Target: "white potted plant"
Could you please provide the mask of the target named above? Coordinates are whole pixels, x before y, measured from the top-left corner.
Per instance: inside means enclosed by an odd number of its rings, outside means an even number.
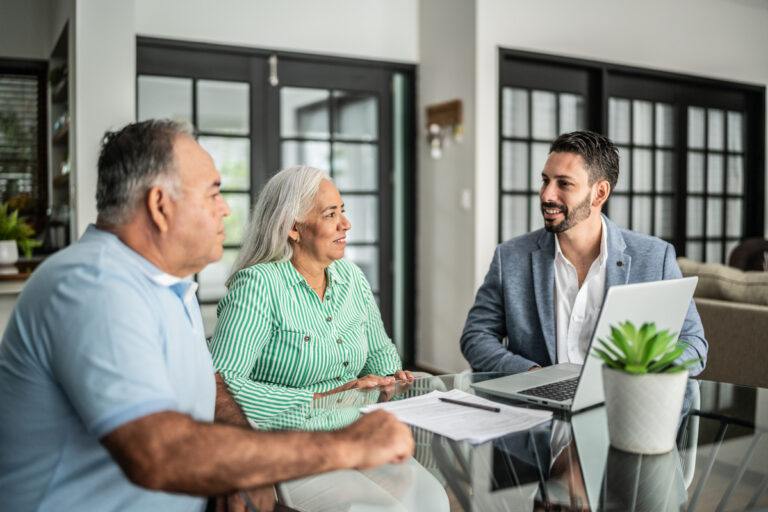
[[[593,349],[593,355],[603,360],[603,378],[607,420],[611,445],[627,452],[647,454],[666,453],[673,449],[688,377],[688,368],[701,360],[678,361],[688,344],[677,340],[677,335],[666,330],[657,332],[655,323],[645,323],[638,330],[630,321],[611,327],[611,335],[608,340],[599,339],[599,346]]]
[[[14,265],[18,259],[18,247],[22,250],[27,259],[31,258],[32,250],[36,247],[43,243],[34,239],[34,229],[26,222],[24,218],[20,218],[18,210],[14,210],[8,214],[8,204],[0,204],[0,273],[6,274],[19,272]]]

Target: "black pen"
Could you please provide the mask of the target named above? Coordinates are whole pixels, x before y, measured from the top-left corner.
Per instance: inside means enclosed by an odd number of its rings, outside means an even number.
[[[469,402],[460,401],[448,398],[440,397],[439,396],[439,400],[445,402],[453,404],[459,405],[476,408],[492,412],[500,413],[500,408],[496,407],[492,407],[480,404],[477,404]]]

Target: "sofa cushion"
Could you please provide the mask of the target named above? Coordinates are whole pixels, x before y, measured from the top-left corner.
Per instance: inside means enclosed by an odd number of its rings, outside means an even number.
[[[697,378],[749,386],[768,387],[768,352],[765,348],[764,338],[768,328],[768,307],[704,298],[695,298],[696,306],[701,318],[709,346],[705,370]]]
[[[762,305],[768,305],[768,272],[756,271],[742,271],[738,269],[715,263],[699,263],[680,256],[678,263],[684,276],[698,276],[699,280],[694,296],[699,297]]]

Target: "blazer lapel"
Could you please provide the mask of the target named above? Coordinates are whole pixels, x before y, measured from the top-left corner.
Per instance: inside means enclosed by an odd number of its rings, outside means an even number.
[[[555,306],[554,297],[554,235],[543,231],[538,241],[539,249],[532,253],[532,271],[535,299],[545,343],[552,364],[556,363],[556,344],[554,310]]]
[[[605,282],[606,292],[609,286],[627,284],[629,281],[629,276],[631,264],[631,256],[626,252],[626,244],[617,225],[604,216],[605,223],[607,230],[607,245],[606,278]]]

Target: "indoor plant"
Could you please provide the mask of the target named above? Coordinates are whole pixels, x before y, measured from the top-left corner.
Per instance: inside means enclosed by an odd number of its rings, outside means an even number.
[[[12,272],[16,272],[14,264],[18,259],[18,252],[17,245],[21,249],[26,258],[30,258],[34,248],[43,243],[34,239],[34,230],[23,218],[19,217],[19,210],[14,210],[9,213],[7,204],[0,204],[0,273],[4,269],[5,273]]]
[[[593,349],[593,355],[603,360],[603,379],[610,441],[614,447],[634,453],[656,454],[670,451],[674,446],[688,375],[688,368],[700,360],[696,359],[678,362],[688,344],[677,340],[677,335],[666,330],[657,331],[654,323],[645,323],[638,330],[630,321],[611,327],[611,334],[608,340],[598,339],[599,345]]]

